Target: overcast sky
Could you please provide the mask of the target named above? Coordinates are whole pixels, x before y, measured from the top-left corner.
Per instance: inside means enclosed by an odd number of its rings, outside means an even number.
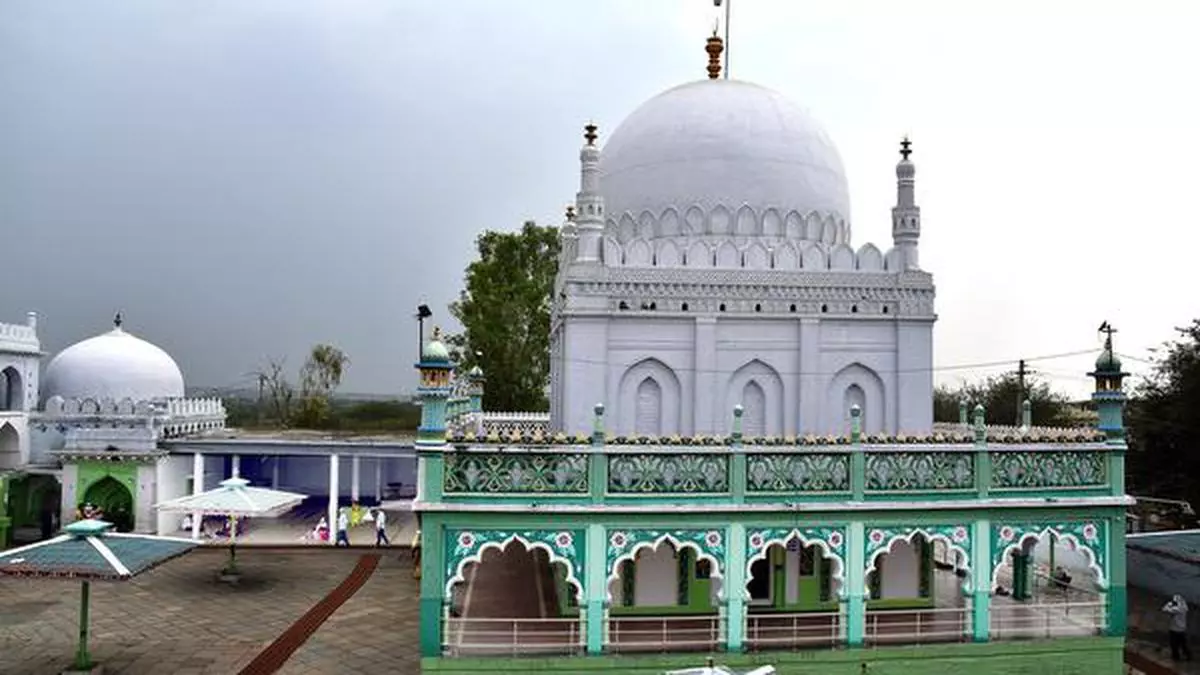
[[[412,307],[427,301],[443,324],[480,230],[517,227],[525,219],[557,224],[577,185],[580,126],[594,118],[603,138],[636,106],[659,91],[704,76],[703,42],[718,15],[710,0],[305,1],[301,0],[111,1],[4,0],[0,13],[0,321],[23,321],[26,310],[40,312],[42,344],[50,352],[107,329],[114,311],[123,310],[127,328],[170,351],[193,386],[236,386],[269,356],[285,356],[294,368],[312,343],[332,341],[353,359],[342,389],[383,394],[411,389],[415,336]],[[1116,324],[1120,351],[1141,356],[1200,313],[1196,266],[1200,237],[1195,196],[1200,188],[1200,2],[733,0],[731,63],[733,76],[773,87],[809,108],[836,141],[848,170],[855,242],[889,246],[897,140],[911,133],[923,225],[921,261],[938,286],[935,358],[939,382],[1002,372],[1005,368],[945,368],[1095,348],[1100,321]],[[1066,392],[1084,393],[1088,356],[1032,363]]]

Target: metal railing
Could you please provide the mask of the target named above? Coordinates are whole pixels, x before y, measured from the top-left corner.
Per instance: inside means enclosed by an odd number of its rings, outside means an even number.
[[[1057,602],[1001,604],[994,602],[990,608],[990,638],[997,640],[1049,638],[1053,637],[1097,635],[1107,629],[1107,612],[1106,603],[1102,601],[1083,602]]]
[[[864,641],[868,644],[914,644],[964,641],[970,637],[971,620],[969,607],[875,610],[868,610],[866,616]]]
[[[571,655],[581,653],[584,648],[583,633],[580,620],[576,618],[446,618],[443,646],[443,654],[450,657],[469,656],[488,656],[532,654],[548,654]]]
[[[656,652],[706,650],[717,649],[723,635],[721,618],[714,616],[672,616],[668,617],[610,617],[606,644],[607,650],[614,653],[655,651]]]
[[[745,641],[748,648],[757,650],[814,647],[825,648],[834,647],[842,642],[840,612],[808,612],[806,613],[774,613],[752,614],[748,616]]]

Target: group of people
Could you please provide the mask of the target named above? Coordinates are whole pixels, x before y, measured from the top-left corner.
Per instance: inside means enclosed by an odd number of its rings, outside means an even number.
[[[350,527],[368,522],[373,523],[376,535],[375,546],[390,546],[391,543],[386,530],[387,520],[385,512],[381,509],[363,509],[359,512],[357,503],[352,510],[343,507],[338,510],[334,542],[336,546],[350,546],[348,532]],[[319,541],[329,541],[330,535],[330,528],[327,520],[323,515],[310,536]]]

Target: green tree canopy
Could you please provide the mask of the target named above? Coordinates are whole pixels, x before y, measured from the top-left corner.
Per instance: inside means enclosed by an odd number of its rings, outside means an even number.
[[[528,220],[519,232],[485,231],[477,240],[478,259],[469,264],[465,274],[465,286],[456,302],[451,304],[450,311],[463,327],[463,332],[448,338],[461,372],[479,364],[487,378],[483,404],[491,410],[546,410],[548,406],[545,390],[549,377],[550,305],[559,252],[558,228],[539,226]]]
[[[1136,387],[1127,412],[1128,437],[1131,449],[1126,463],[1131,492],[1156,497],[1187,500],[1195,506],[1200,503],[1200,413],[1200,319],[1196,319],[1189,326],[1177,329],[1179,336],[1176,340],[1165,344],[1150,375]]]
[[[1049,384],[1031,375],[1026,376],[1024,397],[1020,395],[1020,381],[1016,374],[1008,373],[1000,376],[990,377],[980,382],[960,384],[956,387],[939,386],[934,392],[934,419],[938,422],[955,423],[959,421],[959,401],[967,401],[970,409],[981,403],[985,408],[985,419],[988,424],[1020,425],[1020,401],[1027,398],[1031,403],[1032,423],[1036,426],[1071,426],[1077,422],[1077,414],[1072,411],[1067,397],[1052,390]]]

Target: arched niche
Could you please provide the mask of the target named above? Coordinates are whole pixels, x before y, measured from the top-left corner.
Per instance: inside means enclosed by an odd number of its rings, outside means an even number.
[[[647,267],[652,265],[652,252],[649,244],[645,239],[637,238],[625,245],[624,265],[628,267]]]
[[[875,371],[858,362],[853,362],[840,369],[831,379],[827,388],[826,431],[830,433],[849,433],[849,417],[848,408],[845,404],[850,395],[859,396],[858,391],[861,391],[862,429],[863,434],[882,434],[887,428],[888,419],[883,381]]]
[[[659,267],[679,267],[682,263],[682,256],[678,247],[672,240],[664,239],[657,242],[657,249],[655,255],[655,265]]]
[[[652,376],[648,375],[638,384],[635,396],[634,413],[634,433],[640,436],[659,436],[662,432],[662,388]]]
[[[713,254],[708,244],[703,241],[693,241],[687,251],[686,267],[709,268],[713,267]]]
[[[756,236],[759,232],[758,219],[753,209],[747,205],[743,205],[738,211],[736,225],[736,234],[739,236]]]
[[[743,405],[743,422],[747,414],[759,414],[746,410],[746,402],[742,400],[747,390],[747,386],[752,383],[762,392],[764,408],[762,415],[765,436],[782,436],[784,426],[784,388],[782,379],[776,369],[761,360],[753,359],[736,370],[731,376],[726,387],[726,405],[721,416],[725,421],[726,429],[732,422],[733,408],[737,405]]]
[[[838,244],[834,246],[830,256],[830,269],[840,271],[853,271],[856,266],[856,260],[854,252],[850,247],[844,244]]]
[[[624,261],[624,253],[623,248],[616,238],[612,236],[605,236],[603,242],[603,261],[606,266],[613,267],[618,267],[623,265]]]
[[[673,237],[681,234],[682,228],[678,212],[674,208],[668,207],[663,213],[659,221],[659,235],[663,237]]]
[[[624,245],[634,239],[637,235],[637,226],[633,218],[629,213],[624,213],[619,220],[617,230],[617,236],[619,241]]]
[[[883,256],[879,249],[873,244],[868,243],[859,248],[857,255],[857,268],[862,271],[883,271],[884,267]]]
[[[741,254],[731,241],[724,241],[718,247],[716,253],[716,266],[719,268],[737,268],[741,267]]]
[[[818,244],[809,244],[804,246],[801,259],[801,267],[806,270],[813,271],[826,270],[829,266],[827,257],[823,248]]]
[[[732,233],[733,219],[728,209],[722,205],[718,205],[710,211],[708,219],[708,233],[717,236],[727,236]]]
[[[1042,523],[1001,522],[992,526],[992,551],[991,590],[997,586],[997,577],[1007,558],[1014,551],[1022,551],[1038,542],[1044,535],[1053,534],[1060,540],[1068,542],[1077,550],[1083,553],[1089,568],[1095,575],[1097,585],[1102,589],[1107,589],[1108,583],[1106,546],[1108,538],[1107,523],[1100,520],[1082,520],[1066,522]]]
[[[619,404],[619,416],[616,426],[617,432],[624,435],[629,435],[635,432],[639,398],[639,391],[644,392],[643,386],[647,379],[651,379],[658,388],[660,399],[660,409],[661,421],[659,435],[672,435],[680,432],[681,390],[678,378],[672,369],[664,363],[654,358],[646,358],[629,367],[622,376],[618,390]]]
[[[687,209],[685,214],[683,234],[690,236],[705,234],[706,230],[704,213],[698,206],[694,205]]]
[[[25,391],[24,382],[20,372],[15,366],[8,366],[0,371],[0,411],[20,411],[25,409]]]
[[[792,270],[799,268],[800,264],[800,259],[799,252],[791,242],[787,242],[775,248],[773,265],[775,269]]]
[[[14,469],[23,463],[20,451],[20,438],[16,428],[11,424],[5,423],[0,426],[0,470],[9,470]]]
[[[905,542],[911,545],[918,534],[931,543],[939,541],[947,546],[961,563],[961,569],[971,570],[971,552],[973,543],[970,526],[963,524],[950,524],[948,525],[867,527],[864,545],[866,566],[864,572],[864,579],[871,579],[870,574],[877,569],[880,558],[889,552],[899,542]],[[962,584],[963,590],[969,593],[972,589],[972,575],[968,573],[963,577]],[[871,590],[868,583],[867,591]]]
[[[753,242],[745,249],[744,256],[744,266],[748,269],[766,269],[770,268],[770,255],[765,247],[760,242]]]
[[[785,224],[785,236],[791,240],[801,240],[806,238],[806,232],[804,219],[797,211],[789,211],[786,217]]]
[[[641,238],[646,239],[654,239],[657,235],[657,220],[653,214],[648,210],[644,210],[638,217],[637,235]]]
[[[822,553],[824,557],[832,559],[835,563],[832,572],[832,579],[839,583],[838,598],[845,600],[847,593],[845,574],[846,566],[846,554],[845,549],[846,535],[845,528],[840,526],[807,526],[809,527],[751,529],[747,531],[747,556],[744,577],[748,585],[751,579],[751,569],[755,562],[765,559],[771,546],[776,545],[786,545],[794,539],[805,546],[816,546]],[[742,588],[743,598],[749,601],[750,595],[748,589]]]
[[[712,579],[724,581],[723,561],[726,554],[725,533],[721,530],[650,530],[631,529],[610,531],[607,544],[605,589],[607,601],[612,602],[611,583],[619,578],[621,564],[628,560],[635,560],[641,550],[654,550],[666,542],[677,551],[687,548],[693,551],[699,559],[709,562]],[[722,586],[719,597],[724,600],[727,590]]]
[[[566,570],[566,581],[574,590],[577,603],[584,603],[583,582],[583,547],[586,540],[584,532],[579,530],[489,530],[447,529],[446,534],[448,555],[446,559],[444,597],[448,599],[452,597],[453,587],[465,580],[465,570],[469,563],[480,563],[485,552],[489,550],[502,551],[510,545],[519,544],[527,550],[540,549],[546,552],[551,562],[563,565]]]
[[[784,228],[783,221],[778,211],[774,208],[767,208],[762,215],[762,235],[769,237],[781,237],[784,233]]]

